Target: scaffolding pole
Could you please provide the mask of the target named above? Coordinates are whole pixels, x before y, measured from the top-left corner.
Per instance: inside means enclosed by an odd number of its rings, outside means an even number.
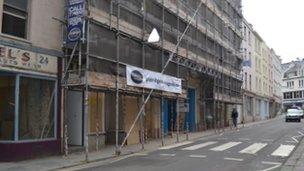
[[[143,4],[144,6],[143,10],[142,31],[142,41],[143,39],[142,46],[142,68],[145,68],[145,44],[144,40],[145,34],[145,27],[146,13],[145,4],[145,0],[143,0]],[[144,116],[145,110],[143,110],[143,111],[140,118],[140,138],[142,151],[145,147],[144,146],[145,141],[144,134]],[[142,88],[141,103],[142,106],[144,103],[145,98],[144,95],[144,88]]]
[[[176,142],[179,142],[179,128],[180,130],[179,123],[179,119],[180,115],[179,110],[179,97],[177,94],[176,103],[176,122],[175,120],[176,124]],[[179,39],[180,34],[179,27],[179,23],[180,25],[179,20],[179,1],[177,1],[177,31],[178,29],[177,38],[177,42]],[[178,79],[180,77],[179,72],[179,63],[177,63],[177,75]],[[177,56],[179,53],[179,47],[177,47]]]
[[[194,14],[190,19],[187,25],[187,26],[184,31],[179,40],[175,46],[169,57],[169,58],[166,62],[161,72],[161,74],[163,74],[166,68],[169,64],[173,57],[176,52],[177,48],[179,45],[184,36],[188,30],[191,24],[193,19],[196,15],[200,8],[203,2],[204,1],[200,1],[200,3],[196,10]],[[120,153],[122,148],[125,144],[127,139],[130,135],[130,134],[134,127],[136,123],[144,109],[146,103],[147,103],[151,96],[154,91],[154,89],[151,89],[139,111],[137,114],[137,115],[131,126],[131,127],[128,132],[121,145],[118,150],[119,150],[118,152]],[[118,16],[119,18],[119,15]]]
[[[87,21],[87,37],[86,54],[86,63],[85,80],[85,100],[84,105],[85,103],[84,114],[84,127],[85,139],[84,143],[85,147],[85,159],[87,163],[88,161],[89,146],[88,133],[88,128],[89,122],[88,124],[89,118],[88,120],[89,115],[88,110],[89,97],[89,87],[88,83],[89,61],[89,43],[90,39],[89,34],[90,21],[88,19]]]
[[[164,0],[162,0],[162,29],[161,43],[162,51],[161,57],[162,69],[163,71],[164,65],[164,33],[165,35],[164,30],[164,11],[165,9],[164,4]],[[161,135],[161,145],[163,146],[165,145],[164,140],[164,112],[163,108],[164,104],[164,98],[165,97],[161,96],[161,114],[160,119],[161,133],[160,131]]]
[[[120,0],[118,0],[117,18],[117,37],[116,54],[117,52],[116,61],[116,97],[116,115],[115,136],[116,148],[115,153],[116,155],[120,155],[119,139],[119,70],[120,52],[119,50],[120,46],[120,27],[119,23],[120,19]]]

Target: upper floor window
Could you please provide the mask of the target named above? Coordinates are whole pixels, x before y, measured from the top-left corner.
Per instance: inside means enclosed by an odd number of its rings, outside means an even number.
[[[251,82],[253,81],[251,81],[252,79],[251,75],[250,74],[249,77],[249,89],[252,90]]]
[[[247,73],[245,71],[245,86],[244,86],[246,90],[247,88]]]
[[[293,93],[291,92],[287,92],[285,93],[284,94],[284,99],[292,99],[293,97]]]
[[[288,82],[287,83],[287,87],[294,87],[294,81],[290,81]]]
[[[3,11],[2,29],[2,33],[8,34],[14,36],[22,38],[26,38],[28,36],[26,35],[27,29],[27,24],[28,0],[4,0]]]
[[[244,26],[244,30],[243,33],[244,31],[243,35],[244,33],[243,37],[244,35],[244,40],[247,40],[247,31],[246,26]]]
[[[251,33],[252,32],[248,31],[248,40],[250,47],[251,45]]]

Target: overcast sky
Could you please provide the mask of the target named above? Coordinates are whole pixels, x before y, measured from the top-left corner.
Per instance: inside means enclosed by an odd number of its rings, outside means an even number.
[[[304,58],[304,0],[242,0],[244,16],[249,23],[253,24],[254,29],[258,32],[270,48],[273,48],[276,52],[282,58],[283,62],[288,62],[297,58]]]

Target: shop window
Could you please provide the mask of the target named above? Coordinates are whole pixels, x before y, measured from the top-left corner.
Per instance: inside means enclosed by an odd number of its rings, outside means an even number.
[[[104,124],[104,93],[92,92],[90,92],[89,97],[89,104],[90,126],[90,133],[101,133],[105,132]]]
[[[0,140],[14,140],[14,127],[15,99],[15,76],[11,76],[4,74],[0,73]]]
[[[14,36],[22,38],[26,38],[26,34],[27,16],[27,11],[28,1],[26,0],[4,0],[3,11],[2,29],[2,33],[8,34]]]
[[[50,138],[54,138],[54,130],[55,124],[54,113],[55,85],[55,81],[45,80],[33,78],[24,77],[20,77],[19,105],[19,140],[30,140]]]

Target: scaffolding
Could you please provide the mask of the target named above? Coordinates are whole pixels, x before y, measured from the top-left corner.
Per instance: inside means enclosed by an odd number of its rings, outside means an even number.
[[[121,147],[125,145],[127,138],[138,118],[140,122],[140,141],[144,147],[147,132],[144,125],[145,115],[145,105],[149,100],[150,96],[160,99],[162,107],[164,103],[164,98],[171,98],[177,101],[176,105],[177,115],[175,128],[171,128],[172,132],[176,131],[176,139],[178,143],[181,129],[179,122],[179,100],[187,101],[187,92],[192,80],[196,80],[202,95],[199,99],[202,104],[201,111],[203,117],[200,121],[200,130],[213,128],[217,130],[227,126],[227,112],[223,112],[222,107],[225,103],[234,104],[243,103],[237,100],[241,95],[241,87],[242,81],[239,76],[242,59],[238,53],[241,40],[241,36],[238,26],[241,15],[235,5],[231,5],[227,0],[203,1],[191,0],[187,1],[177,0],[131,0],[127,1],[115,0],[87,0],[87,15],[85,19],[84,38],[73,46],[65,46],[65,53],[66,57],[63,62],[64,72],[62,79],[63,91],[65,96],[68,90],[76,90],[84,92],[84,143],[86,154],[86,160],[88,160],[89,142],[88,131],[89,105],[89,91],[95,91],[115,93],[115,143],[118,155]],[[182,79],[183,94],[176,94],[131,87],[125,85],[125,68],[127,64],[177,77]],[[127,95],[141,98],[139,112],[125,138],[121,141],[119,135],[122,129],[121,120],[125,116],[121,116],[122,96]],[[147,44],[147,35],[154,28],[160,31],[161,42],[153,44]],[[160,136],[164,146],[164,118],[160,115]],[[99,136],[99,126],[96,121],[96,136]],[[221,6],[223,2],[227,3],[229,11]],[[189,132],[189,123],[185,124],[184,131]],[[66,122],[63,127],[67,129]],[[67,141],[64,142],[67,149]],[[64,101],[65,107],[68,102]],[[97,144],[95,149],[99,149]]]

